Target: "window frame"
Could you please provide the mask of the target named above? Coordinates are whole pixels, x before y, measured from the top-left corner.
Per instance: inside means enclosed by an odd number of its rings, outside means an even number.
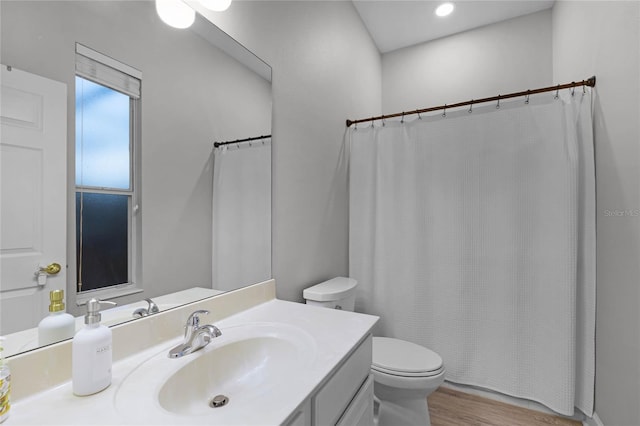
[[[78,291],[77,260],[78,253],[76,247],[77,235],[74,235],[73,254],[70,258],[69,267],[74,273],[68,275],[75,277],[69,285],[76,297],[76,305],[81,306],[94,297],[103,300],[143,292],[141,270],[142,251],[141,246],[141,233],[140,196],[141,180],[140,176],[141,162],[140,154],[141,142],[141,93],[136,97],[114,86],[76,70],[74,77],[74,94],[77,89],[75,85],[75,77],[79,77],[129,96],[129,126],[130,140],[129,149],[130,189],[105,188],[86,185],[77,185],[75,174],[75,154],[74,158],[73,199],[75,204],[76,193],[88,193],[126,195],[128,199],[128,282],[111,285],[103,288],[82,291]],[[84,56],[83,60],[88,59],[102,65],[107,66],[138,80],[141,87],[142,72],[78,43],[76,43],[76,54]],[[74,154],[77,150],[77,136],[74,132]],[[73,208],[74,226],[79,219]],[[74,112],[75,110],[75,96],[74,98]]]

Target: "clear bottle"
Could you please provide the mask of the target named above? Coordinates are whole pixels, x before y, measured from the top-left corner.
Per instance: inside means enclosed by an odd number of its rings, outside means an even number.
[[[49,315],[41,320],[38,326],[38,342],[39,346],[47,345],[53,343],[68,339],[73,337],[75,333],[75,318],[71,315],[65,312],[64,295],[64,290],[54,290],[50,292]]]
[[[0,337],[0,423],[4,422],[8,418],[11,406],[10,404],[11,376],[9,366],[5,364],[2,352],[3,352],[2,342],[4,339],[4,337]]]
[[[100,304],[108,304],[115,305],[115,302],[104,302],[93,298],[87,304],[87,313],[85,317],[86,327],[78,331],[72,340],[72,383],[73,393],[78,396],[90,395],[101,391],[110,385],[112,376],[112,333],[110,329],[101,324]]]

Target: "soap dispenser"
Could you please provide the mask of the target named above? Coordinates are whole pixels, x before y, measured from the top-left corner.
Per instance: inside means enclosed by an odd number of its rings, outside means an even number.
[[[2,342],[5,338],[0,336],[0,423],[4,422],[8,417],[11,406],[10,402],[11,382],[11,375],[9,367],[5,364],[2,352],[3,351]]]
[[[38,345],[42,346],[68,339],[73,337],[76,330],[75,323],[75,318],[71,315],[65,312],[64,295],[64,290],[52,290],[50,293],[49,315],[42,319],[38,325]]]
[[[101,316],[99,312],[101,304],[117,305],[113,302],[101,301],[94,298],[87,302],[87,313],[85,317],[86,327],[77,332],[72,341],[72,383],[73,393],[78,396],[84,396],[96,393],[110,386],[112,375],[112,333],[110,329],[100,324]]]

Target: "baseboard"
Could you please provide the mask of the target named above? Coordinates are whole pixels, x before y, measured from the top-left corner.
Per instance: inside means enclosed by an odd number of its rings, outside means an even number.
[[[586,419],[582,422],[584,426],[604,426],[604,424],[596,413],[594,411],[593,417],[586,417]]]

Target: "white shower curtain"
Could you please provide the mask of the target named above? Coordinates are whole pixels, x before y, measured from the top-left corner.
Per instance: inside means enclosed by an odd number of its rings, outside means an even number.
[[[271,139],[221,146],[214,149],[213,198],[212,287],[218,290],[231,290],[266,280],[272,276],[271,271]]]
[[[540,402],[562,414],[573,415],[575,406],[590,416],[593,411],[595,307],[595,187],[590,90],[561,91],[559,99],[554,99],[555,92],[532,96],[528,104],[521,99],[489,105],[416,119],[411,122],[390,122],[350,129],[350,275],[359,281],[356,309],[381,316],[377,333],[420,343],[442,355],[449,381],[482,387]]]

